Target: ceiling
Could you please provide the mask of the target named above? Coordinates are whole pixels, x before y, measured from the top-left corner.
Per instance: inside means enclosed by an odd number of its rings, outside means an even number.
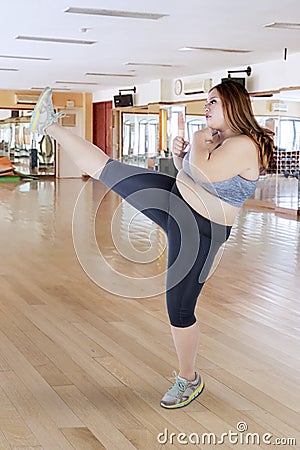
[[[227,70],[283,58],[284,48],[288,48],[288,55],[300,52],[300,30],[266,28],[262,26],[274,22],[300,22],[300,0],[253,0],[249,2],[238,0],[151,0],[58,0],[44,1],[38,0],[5,0],[1,6],[0,49],[0,89],[24,89],[41,88],[48,85],[55,89],[90,92],[111,88],[125,88],[160,78],[174,78],[197,74],[205,74],[224,69],[225,77]],[[116,10],[165,14],[158,20],[104,16],[63,12],[69,7]],[[18,36],[94,41],[92,44],[40,42],[17,39]],[[179,49],[187,46],[250,51],[243,53],[208,50],[197,50],[183,51]],[[139,63],[151,65],[130,65],[126,63]],[[85,73],[100,73],[105,75],[89,75]],[[44,59],[18,59],[22,57]],[[164,66],[154,66],[150,64],[160,64]]]

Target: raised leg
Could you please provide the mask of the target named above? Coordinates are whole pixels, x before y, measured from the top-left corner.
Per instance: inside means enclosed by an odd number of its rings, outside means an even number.
[[[53,123],[45,129],[47,134],[54,138],[65,150],[79,168],[92,177],[98,179],[105,165],[109,158],[102,150],[93,144],[83,139],[69,130],[56,123]]]
[[[46,87],[41,94],[36,105],[31,118],[30,127],[32,133],[47,134],[53,137],[65,150],[78,167],[84,172],[95,178],[99,178],[102,170],[109,158],[103,151],[99,148],[63,127],[58,124],[57,120],[65,114],[63,113],[55,113],[52,101],[52,90],[48,87]]]

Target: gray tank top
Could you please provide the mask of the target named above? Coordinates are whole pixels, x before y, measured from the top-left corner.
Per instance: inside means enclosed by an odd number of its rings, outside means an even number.
[[[188,151],[185,155],[183,159],[182,167],[185,173],[191,177],[193,181],[202,187],[213,195],[230,204],[237,207],[241,207],[246,200],[254,193],[259,179],[255,180],[249,180],[239,175],[237,175],[229,179],[217,182],[203,182],[192,175],[189,159],[190,151]]]

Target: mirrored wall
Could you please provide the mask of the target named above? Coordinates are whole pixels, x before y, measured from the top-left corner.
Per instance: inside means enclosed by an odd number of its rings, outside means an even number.
[[[275,145],[274,156],[272,163],[269,169],[261,173],[260,180],[254,198],[260,201],[263,205],[273,207],[279,211],[297,211],[299,208],[299,175],[300,153],[300,91],[296,90],[284,90],[268,97],[252,98],[253,109],[259,123],[263,126],[272,130],[275,134],[274,141]]]
[[[259,123],[263,126],[272,130],[275,134],[275,148],[273,161],[269,169],[265,171],[261,171],[259,183],[255,193],[249,203],[284,212],[295,212],[299,211],[300,199],[299,169],[300,161],[300,90],[287,89],[280,92],[252,97],[253,111]],[[142,112],[127,112],[122,114],[122,122],[121,157],[126,163],[158,169],[160,159],[164,159],[164,165],[171,156],[171,147],[173,138],[177,135],[181,135],[191,143],[194,133],[206,126],[204,111],[205,99],[182,104],[166,105],[149,105],[148,109],[144,107]]]
[[[122,123],[122,153],[121,157],[123,161],[129,164],[146,167],[151,164],[149,160],[156,157],[159,146],[159,114],[137,113],[124,113]]]
[[[35,175],[54,175],[55,169],[55,152],[54,141],[48,136],[36,135],[32,135],[29,127],[32,111],[30,110],[12,110],[0,109],[0,156],[7,156],[13,164],[16,170],[21,173],[26,175],[30,174]]]

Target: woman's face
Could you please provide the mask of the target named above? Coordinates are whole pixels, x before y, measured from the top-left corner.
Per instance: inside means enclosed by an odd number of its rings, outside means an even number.
[[[205,106],[205,114],[207,125],[210,128],[214,130],[223,131],[228,127],[224,118],[223,111],[222,102],[217,90],[213,89],[209,94]]]

